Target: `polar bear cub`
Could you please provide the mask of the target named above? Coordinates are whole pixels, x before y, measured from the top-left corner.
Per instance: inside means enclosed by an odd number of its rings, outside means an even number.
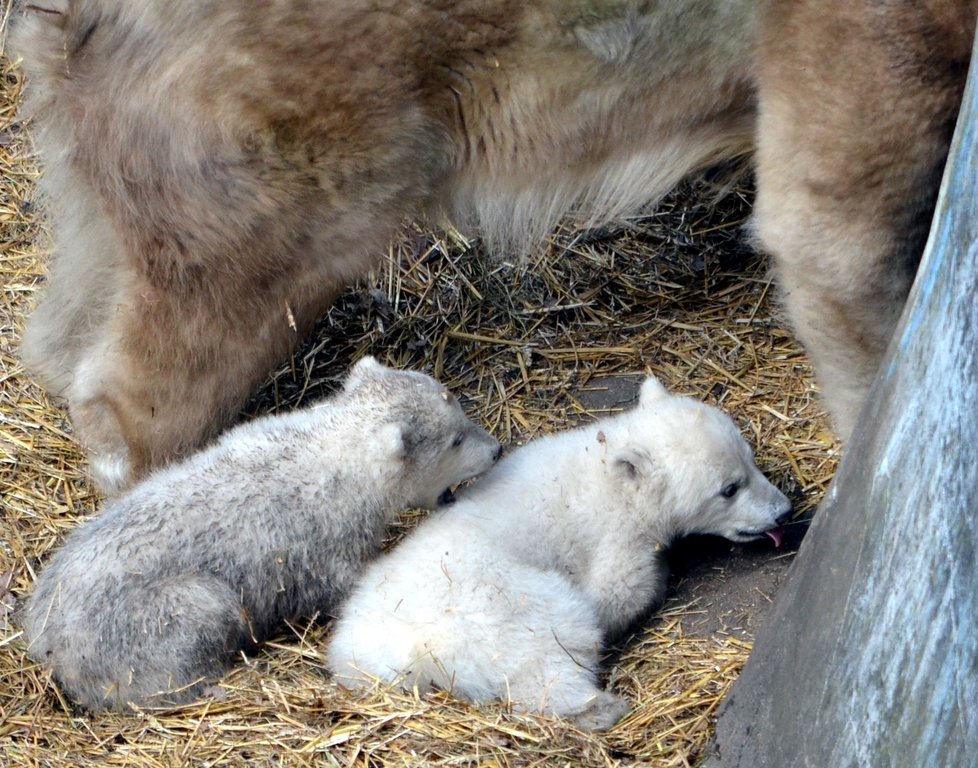
[[[69,696],[88,709],[185,702],[199,696],[208,681],[226,671],[236,651],[264,639],[284,620],[332,611],[351,589],[366,561],[375,554],[396,509],[414,506],[435,507],[447,489],[488,469],[500,455],[497,441],[469,421],[447,389],[421,373],[393,371],[366,357],[353,368],[341,392],[318,404],[289,414],[263,418],[232,430],[210,448],[154,475],[111,503],[98,516],[75,530],[43,571],[25,608],[24,625],[31,657],[48,665]]]
[[[789,515],[790,503],[756,468],[751,451],[729,417],[711,406],[669,393],[651,377],[643,383],[637,408],[584,427],[536,440],[508,456],[445,511],[434,514],[396,548],[371,564],[341,612],[328,652],[328,666],[342,685],[362,688],[377,680],[423,690],[436,686],[477,702],[495,699],[509,701],[517,709],[573,718],[582,728],[601,729],[612,726],[628,709],[627,701],[602,690],[596,682],[603,640],[623,629],[664,597],[667,567],[663,552],[677,536],[711,532],[741,543],[769,534],[778,542],[776,527]]]

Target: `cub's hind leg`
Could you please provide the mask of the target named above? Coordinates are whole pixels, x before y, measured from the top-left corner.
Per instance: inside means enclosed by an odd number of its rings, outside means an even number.
[[[571,720],[583,730],[603,731],[612,727],[631,709],[628,701],[599,687],[597,678],[598,646],[570,648],[559,636],[559,627],[554,627],[552,636],[544,641],[546,646],[539,651],[547,656],[535,655],[532,670],[528,664],[523,669],[511,670],[504,698],[508,698],[523,711],[537,711]]]
[[[89,710],[124,709],[131,703],[140,706],[179,704],[199,697],[206,685],[229,669],[235,653],[251,644],[251,634],[239,598],[227,584],[212,576],[193,574],[166,578],[158,582],[106,579],[84,605],[60,604],[64,598],[73,599],[70,586],[62,597],[56,589],[50,605],[38,604],[30,608],[32,617],[27,624],[31,656],[51,667],[55,678],[74,701]]]

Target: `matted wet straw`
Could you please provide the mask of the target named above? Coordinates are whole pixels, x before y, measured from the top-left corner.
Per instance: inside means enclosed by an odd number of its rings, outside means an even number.
[[[461,394],[470,414],[511,445],[623,405],[616,384],[651,370],[672,388],[719,404],[733,415],[757,450],[759,465],[793,500],[802,514],[815,507],[834,468],[836,451],[816,401],[808,363],[777,312],[765,263],[745,246],[742,229],[749,210],[750,187],[741,179],[729,184],[720,198],[717,185],[704,180],[680,190],[654,213],[623,223],[617,232],[561,233],[526,263],[487,257],[476,243],[410,228],[373,277],[345,293],[292,362],[279,370],[247,409],[249,415],[294,407],[334,388],[351,361],[368,352],[393,365],[427,370]],[[443,693],[418,697],[382,690],[359,696],[334,686],[323,666],[328,628],[312,622],[291,627],[211,689],[212,698],[178,709],[90,717],[73,712],[42,668],[30,661],[12,615],[50,552],[99,504],[65,415],[22,373],[15,349],[50,248],[40,225],[26,130],[12,115],[22,86],[17,71],[3,62],[0,112],[2,317],[0,399],[0,720],[0,766],[307,766],[453,765],[522,766],[695,765],[704,752],[717,706],[746,659],[749,644],[736,636],[690,637],[681,629],[685,607],[671,602],[613,655],[608,682],[635,705],[615,730],[587,735],[558,720],[513,714],[500,704],[474,707]],[[419,516],[408,514],[402,523],[409,528]]]

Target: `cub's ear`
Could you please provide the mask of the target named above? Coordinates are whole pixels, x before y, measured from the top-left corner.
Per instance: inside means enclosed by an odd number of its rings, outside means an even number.
[[[408,441],[407,437],[409,429],[407,425],[391,422],[383,425],[379,428],[376,440],[383,458],[401,460],[405,459],[408,454]]]
[[[669,396],[669,393],[659,380],[655,377],[650,375],[643,383],[640,389],[639,404],[644,407],[652,404]]]
[[[408,422],[389,422],[380,427],[377,437],[378,442],[385,457],[402,460],[410,460],[418,457],[420,448],[426,439],[424,432],[416,426]]]
[[[618,451],[612,458],[612,468],[622,479],[634,482],[650,478],[657,474],[657,468],[654,461],[645,449],[634,447],[627,447]]]
[[[344,390],[349,391],[366,379],[380,375],[386,369],[372,356],[368,355],[360,359],[350,370],[344,385]]]
[[[377,361],[375,357],[371,355],[367,355],[360,359],[352,368],[351,373],[360,374],[382,372],[386,368]]]

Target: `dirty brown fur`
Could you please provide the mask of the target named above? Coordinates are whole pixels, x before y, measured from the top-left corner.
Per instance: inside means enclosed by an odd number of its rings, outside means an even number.
[[[682,0],[671,5],[627,0],[495,0],[260,4],[93,0],[44,0],[26,8],[12,32],[11,47],[24,56],[57,247],[47,295],[27,330],[23,355],[30,368],[67,399],[78,431],[93,453],[93,470],[103,486],[114,489],[199,443],[225,424],[272,366],[293,348],[343,285],[370,269],[405,216],[446,217],[484,233],[502,252],[527,248],[568,213],[590,224],[654,200],[695,168],[756,149],[759,187],[755,226],[758,240],[773,256],[789,313],[816,366],[839,432],[849,433],[909,285],[926,230],[962,86],[978,5],[974,0],[915,3]]]

